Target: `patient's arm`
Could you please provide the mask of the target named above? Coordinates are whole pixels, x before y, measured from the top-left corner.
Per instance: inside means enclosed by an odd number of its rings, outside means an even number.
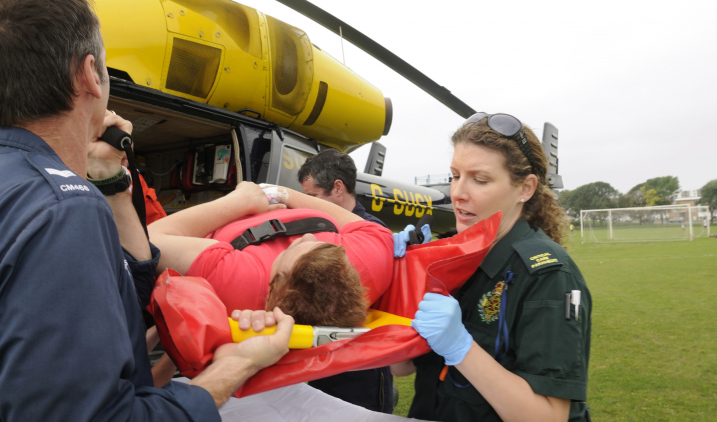
[[[147,351],[149,353],[153,350],[160,341],[156,325],[151,327],[146,331],[146,335]]]
[[[289,194],[286,204],[289,208],[295,209],[300,208],[307,208],[325,212],[335,219],[339,226],[339,228],[343,227],[345,224],[356,221],[362,221],[362,218],[343,208],[328,201],[306,195],[302,193],[289,188],[286,188]]]
[[[151,370],[155,387],[161,388],[169,382],[172,378],[177,369],[170,357],[165,353],[160,358],[152,367]]]
[[[263,191],[255,184],[248,182],[242,182],[232,193],[208,203],[197,205],[170,215],[151,224],[148,228],[151,242],[157,246],[162,252],[157,270],[158,274],[168,268],[184,273],[189,269],[193,261],[203,250],[217,242],[217,240],[203,238],[223,226],[241,217],[262,213],[269,210],[269,204]]]
[[[210,202],[194,206],[170,215],[151,224],[150,234],[159,234],[203,238],[214,231],[239,218],[249,215],[259,214],[268,211],[269,205],[264,193],[256,184],[249,182],[242,182],[229,194]]]
[[[406,361],[391,365],[390,368],[392,375],[397,377],[401,377],[410,375],[416,372],[416,368],[412,361]]]

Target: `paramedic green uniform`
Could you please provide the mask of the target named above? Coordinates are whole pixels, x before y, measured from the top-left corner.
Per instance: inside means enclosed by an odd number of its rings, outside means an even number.
[[[530,227],[522,217],[487,255],[480,267],[455,296],[461,306],[464,325],[477,344],[492,356],[500,356],[507,350],[501,363],[503,367],[526,380],[536,394],[571,399],[570,421],[588,421],[586,398],[590,337],[591,297],[581,273],[563,248],[548,237],[538,228]],[[441,356],[431,352],[413,360],[417,368],[415,383],[415,397],[408,416],[419,419],[449,421],[500,421],[499,416],[482,396],[457,369],[451,367],[444,381],[438,380],[445,363]],[[566,321],[566,293],[580,289],[581,297],[577,322],[574,307],[570,306],[570,319]],[[508,342],[502,331],[497,354],[496,344],[502,302],[508,330]],[[505,280],[510,281],[506,290]]]

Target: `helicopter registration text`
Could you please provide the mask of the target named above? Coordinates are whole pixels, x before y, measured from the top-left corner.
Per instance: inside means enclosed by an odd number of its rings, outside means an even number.
[[[381,212],[385,201],[393,205],[393,211],[395,215],[404,215],[408,217],[414,216],[420,219],[424,214],[433,215],[433,209],[432,205],[433,199],[430,195],[422,195],[418,193],[404,191],[394,188],[393,191],[393,199],[389,198],[385,196],[380,186],[376,184],[371,184],[372,199],[372,210],[376,212]]]

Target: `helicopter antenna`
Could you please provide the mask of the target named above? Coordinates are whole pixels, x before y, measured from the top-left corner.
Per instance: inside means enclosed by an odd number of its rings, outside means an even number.
[[[339,29],[341,41],[342,55],[343,61],[344,67],[345,65],[345,56],[343,42],[343,35],[341,26],[339,26]]]
[[[455,96],[447,89],[429,78],[424,74],[376,42],[346,23],[306,0],[276,0],[279,2],[298,12],[344,38],[343,28],[347,29],[345,39],[398,73],[462,117],[466,119],[477,112]],[[335,28],[339,28],[338,33]]]

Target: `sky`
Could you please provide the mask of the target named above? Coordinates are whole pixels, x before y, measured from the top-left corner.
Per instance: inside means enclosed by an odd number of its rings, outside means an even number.
[[[692,0],[682,1],[547,0],[503,1],[315,0],[311,2],[372,38],[447,89],[477,111],[510,113],[532,128],[541,140],[544,122],[550,122],[559,129],[559,173],[567,190],[596,181],[607,182],[623,193],[647,179],[669,175],[678,177],[683,190],[698,189],[717,176],[717,134],[717,1]],[[415,177],[448,173],[453,150],[448,139],[464,120],[428,94],[345,40],[343,46],[346,66],[380,89],[393,102],[394,116],[390,133],[379,141],[388,148],[383,176],[413,184]],[[274,0],[244,0],[239,2],[306,31],[312,42],[341,61],[343,44],[338,36]],[[351,154],[362,171],[370,148],[364,146]]]

